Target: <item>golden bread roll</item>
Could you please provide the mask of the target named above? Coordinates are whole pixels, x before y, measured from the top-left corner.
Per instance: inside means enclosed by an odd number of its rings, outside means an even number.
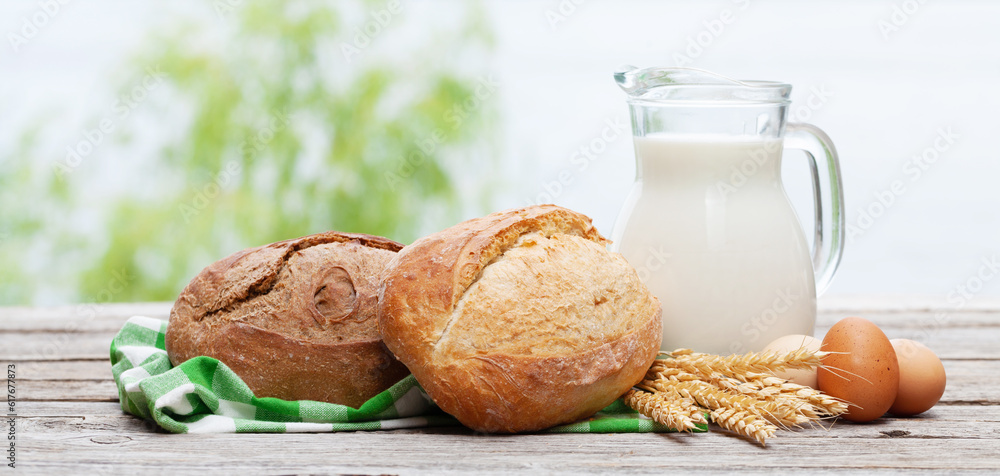
[[[411,371],[435,402],[470,428],[488,432],[518,432],[539,430],[584,418],[608,405],[641,380],[657,354],[661,339],[660,305],[621,255],[606,250],[606,242],[586,216],[561,207],[545,205],[505,211],[470,220],[421,239],[399,252],[389,265],[379,293],[379,323],[385,344]]]

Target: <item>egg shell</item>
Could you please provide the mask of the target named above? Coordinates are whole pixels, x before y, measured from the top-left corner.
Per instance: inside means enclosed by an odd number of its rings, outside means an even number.
[[[778,338],[768,344],[763,350],[765,352],[771,352],[786,353],[796,351],[803,347],[814,352],[819,351],[822,343],[822,341],[814,337],[805,335],[788,335]],[[775,376],[785,379],[793,383],[806,386],[813,388],[817,388],[817,374],[816,369],[791,369],[783,371],[775,372]]]
[[[821,351],[832,352],[821,359],[822,364],[817,373],[818,388],[826,393],[849,403],[849,409],[842,417],[853,422],[865,422],[874,420],[885,414],[895,400],[899,385],[899,369],[896,354],[889,340],[880,328],[870,321],[857,317],[848,317],[836,323],[827,333],[822,342]]]
[[[900,377],[899,386],[896,398],[888,412],[898,416],[909,416],[918,414],[930,409],[939,401],[944,392],[946,384],[946,376],[943,364],[933,351],[921,343],[907,339],[894,339],[890,341],[896,353],[899,366]]]

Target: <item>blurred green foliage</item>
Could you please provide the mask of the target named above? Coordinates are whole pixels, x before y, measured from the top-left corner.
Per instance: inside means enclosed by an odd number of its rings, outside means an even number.
[[[75,293],[56,292],[63,299],[88,302],[172,300],[200,268],[239,249],[332,229],[381,235],[406,243],[427,232],[455,223],[464,207],[485,197],[459,197],[452,165],[457,157],[488,143],[495,110],[488,82],[460,62],[490,51],[492,39],[476,6],[470,7],[457,31],[435,31],[433,35],[402,30],[406,12],[393,14],[381,3],[266,2],[217,3],[214,7],[225,27],[192,22],[152,36],[129,66],[113,111],[114,138],[75,167],[67,158],[45,168],[7,157],[0,171],[0,199],[38,203],[5,213],[0,237],[0,255],[6,268],[0,278],[0,304],[29,304],[41,300],[39,287],[74,289]],[[30,157],[39,130],[25,130],[18,155]],[[94,165],[103,160],[128,160],[119,167]],[[77,224],[97,221],[93,231]],[[35,263],[21,259],[30,249]],[[126,191],[94,194],[101,188]],[[49,213],[34,213],[45,202]],[[143,151],[127,159],[121,155]]]

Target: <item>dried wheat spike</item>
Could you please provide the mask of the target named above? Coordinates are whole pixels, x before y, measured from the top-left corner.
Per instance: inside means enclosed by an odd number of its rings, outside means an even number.
[[[837,416],[847,411],[848,407],[847,403],[833,397],[813,388],[796,384],[774,376],[761,374],[756,374],[744,382],[740,382],[739,387],[742,389],[757,388],[761,398],[776,399],[788,398],[800,401],[813,407],[818,416]],[[732,384],[733,379],[726,383]]]
[[[652,393],[631,389],[624,396],[624,400],[628,406],[662,424],[680,431],[690,431],[696,428],[696,424],[703,424],[707,423],[699,408],[693,413],[679,399],[675,399],[656,393]]]
[[[700,405],[709,409],[731,408],[750,413],[766,420],[775,425],[786,426],[798,426],[811,420],[810,415],[811,407],[805,406],[796,401],[782,400],[762,400],[746,395],[730,393],[704,382],[676,382],[672,385],[680,395],[695,401]]]
[[[751,353],[726,357],[696,353],[688,349],[679,349],[654,361],[638,388],[626,395],[630,406],[662,423],[679,429],[680,415],[687,415],[692,422],[704,420],[702,407],[709,410],[713,420],[721,427],[747,437],[753,438],[762,444],[781,427],[795,426],[844,413],[847,409],[846,403],[809,387],[794,384],[775,376],[773,372],[789,369],[816,368],[826,353],[802,349],[786,353]]]
[[[744,436],[753,438],[762,445],[766,445],[766,438],[773,437],[778,428],[770,424],[756,416],[744,411],[732,408],[719,408],[721,409],[712,410],[711,415],[714,422],[718,425],[723,428]]]
[[[645,380],[658,380],[660,379],[667,380],[689,381],[692,380],[701,380],[702,377],[691,373],[679,368],[660,368],[656,369],[652,368],[646,373]]]
[[[729,392],[750,397],[762,402],[773,402],[781,407],[789,409],[802,416],[802,423],[820,418],[822,411],[808,402],[793,396],[782,394],[780,387],[769,386],[761,388],[749,382],[744,382],[729,377],[718,379],[717,386]]]
[[[668,401],[672,405],[678,407],[682,413],[686,415],[696,424],[707,424],[708,422],[705,417],[707,410],[699,406],[694,400],[684,397],[674,389],[668,386],[661,385],[654,385],[656,381],[645,380],[636,387]]]
[[[769,388],[770,392],[761,392],[756,385],[743,383],[736,379],[714,374],[709,382],[680,369],[664,369],[655,373],[659,378],[651,378],[647,373],[647,379],[640,383],[640,387],[652,392],[673,393],[692,400],[709,409],[728,406],[736,406],[767,419],[776,425],[789,426],[797,426],[819,418],[818,410],[808,403],[795,398],[770,396],[769,393],[779,394],[778,388]],[[686,385],[679,385],[682,381]]]
[[[653,365],[653,369],[668,368],[681,368],[691,373],[702,375],[708,377],[715,373],[742,379],[749,373],[767,373],[789,369],[803,369],[814,368],[820,365],[820,358],[826,354],[822,352],[816,352],[803,348],[786,353],[750,353],[725,357],[715,355],[695,353],[685,354],[670,354],[671,358],[655,360]]]
[[[781,395],[793,396],[797,399],[806,402],[820,410],[819,413],[831,416],[836,416],[845,413],[848,409],[847,403],[815,389],[808,387],[791,383],[787,383],[782,386],[782,391]]]

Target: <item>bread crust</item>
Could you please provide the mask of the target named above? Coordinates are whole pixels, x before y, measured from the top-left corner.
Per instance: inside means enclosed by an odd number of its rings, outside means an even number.
[[[172,308],[165,343],[171,361],[175,366],[191,358],[203,355],[218,359],[238,374],[258,397],[323,401],[357,407],[408,374],[406,367],[393,358],[381,341],[376,321],[377,289],[385,266],[403,245],[387,239],[370,235],[327,232],[240,251],[205,268],[184,289]]]
[[[635,317],[630,331],[616,339],[563,355],[537,355],[507,354],[497,351],[460,355],[436,348],[448,331],[456,306],[488,266],[517,244],[519,238],[531,233],[572,235],[604,245],[606,241],[597,231],[586,216],[555,205],[543,205],[505,211],[468,221],[421,239],[401,251],[389,265],[379,293],[379,324],[386,346],[407,366],[438,405],[470,428],[488,432],[513,432],[534,431],[586,417],[606,406],[641,379],[657,354],[661,337],[660,305],[634,277],[644,295],[636,298],[648,300],[645,315]],[[491,319],[486,315],[476,318]]]

